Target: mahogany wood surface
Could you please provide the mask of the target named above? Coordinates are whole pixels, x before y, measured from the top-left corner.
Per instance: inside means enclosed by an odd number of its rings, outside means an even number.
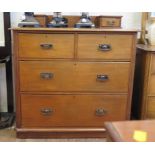
[[[39,139],[60,138],[91,138],[105,138],[106,136],[105,129],[101,128],[91,128],[93,129],[87,128],[64,128],[66,129],[62,128],[48,129],[34,129],[26,128],[18,129],[17,127],[17,137],[23,139],[27,138],[28,139],[32,138]]]
[[[52,33],[56,32],[56,33],[60,32],[64,32],[68,33],[71,32],[69,33],[76,32],[87,32],[89,33],[94,32],[98,33],[96,32],[108,32],[117,33],[117,32],[121,33],[125,33],[125,34],[129,33],[133,34],[134,32],[136,35],[139,30],[135,29],[112,29],[96,28],[74,28],[70,27],[66,28],[26,28],[28,27],[22,28],[17,27],[15,28],[10,28],[10,30],[21,32],[32,32],[47,33],[47,32],[49,33],[53,32]]]
[[[139,45],[136,45],[137,48],[148,52],[155,52],[155,46],[151,45],[137,44]]]
[[[149,95],[155,95],[155,54],[153,54],[151,55],[150,66],[149,80],[148,87],[148,91]]]
[[[16,91],[17,123],[17,137],[22,138],[39,137],[37,138],[52,137],[64,138],[85,137],[101,137],[105,136],[104,121],[123,120],[130,119],[130,112],[132,91],[135,57],[136,30],[87,29],[63,28],[58,29],[44,28],[15,28],[13,31],[14,41],[13,39],[14,48],[13,52],[14,66],[14,79]],[[97,50],[94,48],[97,44],[93,41],[93,37],[100,42],[105,39],[103,34],[106,34],[107,38],[105,43],[112,45],[111,53],[96,54]],[[45,51],[37,46],[42,42],[47,43],[51,41],[56,50]],[[46,112],[52,114],[51,116],[43,116]],[[85,39],[81,40],[81,35],[85,36]],[[93,53],[95,54],[89,54],[88,50]],[[97,78],[103,76],[103,79]],[[98,112],[96,117],[96,109]],[[88,36],[91,36],[90,41]],[[102,112],[104,116],[100,115]]]
[[[155,117],[155,96],[151,97],[148,97],[147,104],[147,112],[146,117],[150,119],[152,118],[153,120]]]
[[[106,60],[109,59],[118,60],[116,59],[123,60],[131,60],[132,54],[131,49],[132,51],[132,46],[133,36],[131,35],[126,35],[112,34],[108,34],[104,33],[106,34],[82,34],[78,35],[78,58],[85,58],[98,59],[102,59]],[[99,49],[99,45],[101,44],[106,44],[111,46],[111,49],[108,51],[103,51]]]
[[[30,33],[24,34],[26,33],[20,33],[19,36],[19,57],[22,58],[73,58],[74,50],[74,35],[72,34],[34,34]],[[40,45],[46,45],[48,44],[52,46],[48,48],[45,48]]]
[[[133,135],[135,130],[139,130],[142,131],[147,132],[147,142],[154,142],[155,140],[155,132],[154,134],[155,128],[155,120],[147,120],[145,121],[129,121],[109,122],[105,123],[105,127],[109,136],[110,136],[111,140],[111,141],[116,142],[136,142],[136,140],[134,140]]]
[[[154,89],[155,83],[155,50],[154,46],[142,45],[138,45],[137,48],[137,50],[141,52],[142,58],[141,69],[142,67],[143,72],[141,72],[141,84],[140,82],[141,87],[140,98],[139,102],[141,103],[140,107],[139,107],[141,110],[140,114],[142,119],[154,119],[155,117],[155,113],[154,115],[155,109],[155,87]]]
[[[127,97],[126,95],[100,95],[92,94],[90,95],[22,95],[21,98],[22,123],[22,127],[26,128],[29,127],[38,128],[63,127],[104,127],[103,122],[113,120],[125,120],[125,113]],[[48,115],[44,115],[41,110],[43,109],[51,109],[52,112]],[[102,115],[97,115],[96,112],[97,109],[104,109],[105,113]],[[63,122],[62,120],[63,117]]]
[[[122,63],[116,62],[118,63],[98,62],[88,62],[56,61],[25,61],[21,61],[19,62],[20,74],[20,90],[23,91],[90,91],[94,92],[96,91],[105,92],[126,93],[128,92],[129,78],[130,67],[128,62]],[[39,75],[42,73],[50,73],[54,76],[50,79],[44,79]],[[98,79],[98,75],[104,75],[108,76],[108,80],[102,80]],[[117,81],[121,81],[121,85],[119,82]]]
[[[101,27],[106,28],[121,28],[121,20],[122,16],[98,16],[97,18],[96,16],[96,21],[97,27],[103,28]]]

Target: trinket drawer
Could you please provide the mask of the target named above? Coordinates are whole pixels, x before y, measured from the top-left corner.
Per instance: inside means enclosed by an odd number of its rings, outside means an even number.
[[[131,101],[133,82],[135,59],[135,49],[137,30],[109,29],[87,29],[65,28],[17,28],[12,29],[13,35],[13,60],[14,80],[16,103],[16,121],[17,138],[65,138],[88,137],[105,137],[104,121],[118,121],[131,119],[130,118]]]

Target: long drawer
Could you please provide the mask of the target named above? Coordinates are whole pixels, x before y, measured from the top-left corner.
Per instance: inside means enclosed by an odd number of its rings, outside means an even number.
[[[18,38],[19,36],[19,47],[18,49],[20,58],[73,58],[74,52],[74,34],[36,34],[26,33],[28,34],[23,33],[19,33]]]
[[[52,61],[54,62],[46,61],[20,61],[20,83],[21,91],[90,91],[113,92],[128,92],[129,77],[130,67],[130,63],[127,62],[125,63],[96,62],[83,62],[61,61]]]
[[[100,95],[92,94],[90,95],[21,95],[21,109],[22,127],[78,127],[103,127],[104,125],[104,121],[110,121],[125,120],[127,96],[123,95]]]
[[[99,59],[104,59],[106,60],[111,59],[115,60],[119,59],[121,60],[123,59],[130,60],[132,55],[132,51],[133,37],[132,35],[128,35],[112,34],[79,34],[78,37],[78,58],[82,58]]]

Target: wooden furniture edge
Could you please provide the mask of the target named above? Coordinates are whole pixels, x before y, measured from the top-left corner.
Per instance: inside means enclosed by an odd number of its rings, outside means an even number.
[[[76,129],[70,128],[61,128],[45,129],[31,129],[23,128],[21,129],[17,128],[16,131],[17,131],[16,134],[17,138],[23,139],[34,138],[38,139],[43,138],[105,138],[106,136],[106,134],[105,129],[91,128],[88,129],[84,128],[74,128]]]
[[[141,50],[149,52],[155,52],[155,46],[147,45],[141,44],[137,44],[137,46],[136,47]]]
[[[114,129],[114,126],[112,122],[106,122],[104,123],[106,131],[108,136],[110,136],[111,140],[114,142],[123,142],[123,141],[120,135],[116,129],[115,127]]]
[[[126,115],[126,119],[128,120],[132,119],[129,117],[131,117],[131,113],[132,99],[134,83],[134,74],[135,68],[136,54],[136,46],[137,36],[135,35],[133,35],[132,44],[132,56],[130,64],[131,72],[130,70],[129,82],[130,80],[128,87],[128,99],[127,104]]]
[[[141,74],[142,82],[142,87],[143,89],[140,94],[141,98],[141,103],[140,118],[142,119],[146,119],[147,117],[147,103],[149,95],[148,96],[149,83],[148,81],[150,77],[149,73],[151,69],[151,63],[152,59],[151,55],[154,51],[155,53],[155,46],[140,44],[137,45],[137,49],[140,53],[141,51],[142,58],[143,60],[141,65],[143,70]]]
[[[60,31],[64,32],[62,31],[75,32],[129,32],[136,33],[140,30],[134,29],[119,29],[121,28],[116,29],[112,28],[114,29],[99,28],[22,28],[16,27],[18,28],[10,28],[10,30],[19,31],[50,31],[55,32],[57,31],[62,32]]]

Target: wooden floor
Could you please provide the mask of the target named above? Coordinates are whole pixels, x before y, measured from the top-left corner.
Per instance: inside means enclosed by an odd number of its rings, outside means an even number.
[[[0,129],[0,142],[104,142],[107,140],[103,138],[102,139],[96,138],[91,138],[83,139],[85,138],[77,139],[17,139],[16,136],[15,130],[13,126],[12,128],[4,129]]]

